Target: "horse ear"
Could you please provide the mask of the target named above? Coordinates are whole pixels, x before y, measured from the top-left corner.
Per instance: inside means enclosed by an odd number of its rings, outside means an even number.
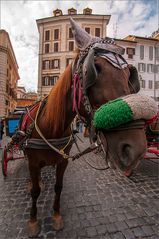
[[[83,50],[91,43],[92,39],[91,35],[90,35],[83,29],[71,18],[70,17],[71,29],[72,27],[72,32],[74,36],[77,47],[81,50]]]
[[[128,65],[130,73],[129,82],[129,86],[131,94],[136,93],[140,90],[140,84],[138,74],[136,67],[132,65]]]
[[[88,54],[83,64],[83,88],[85,93],[87,94],[87,92],[88,88],[95,84],[97,75],[97,71],[94,63],[94,51],[95,50],[91,49]]]

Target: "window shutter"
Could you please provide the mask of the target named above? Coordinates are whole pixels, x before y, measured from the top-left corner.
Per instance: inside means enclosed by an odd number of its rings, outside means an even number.
[[[54,32],[54,40],[60,39],[59,38],[59,29],[55,29]]]
[[[100,37],[100,28],[95,28],[95,35],[96,37]]]
[[[50,30],[46,30],[48,31],[45,31],[45,41],[49,41],[50,39]]]
[[[149,60],[153,60],[153,46],[149,46]]]
[[[140,59],[144,59],[144,46],[142,45],[140,45]]]

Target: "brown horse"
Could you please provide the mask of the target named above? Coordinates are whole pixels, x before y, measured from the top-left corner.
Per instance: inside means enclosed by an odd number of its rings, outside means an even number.
[[[123,69],[121,65],[125,62],[119,55],[122,54],[122,49],[114,44],[111,40],[107,39],[93,38],[82,29],[71,19],[71,25],[79,51],[72,66],[68,66],[56,84],[52,89],[49,95],[46,103],[40,110],[37,117],[37,125],[39,130],[34,127],[29,139],[41,139],[40,133],[47,139],[59,139],[68,137],[68,142],[63,145],[63,151],[68,155],[72,145],[69,141],[69,137],[71,134],[70,126],[77,112],[84,118],[91,128],[92,115],[94,111],[103,104],[110,100],[129,94],[134,91],[138,91],[138,82],[134,79],[136,76],[127,65]],[[48,165],[56,166],[55,198],[53,207],[54,211],[53,218],[53,229],[58,230],[63,228],[62,218],[60,214],[60,199],[63,183],[63,176],[68,163],[68,159],[52,149],[39,149],[27,147],[25,151],[28,158],[30,175],[32,183],[31,194],[32,200],[32,204],[29,223],[28,221],[29,237],[36,237],[40,229],[37,218],[37,209],[36,205],[41,189],[39,185],[40,175],[41,168]],[[108,154],[109,160],[123,171],[133,169],[139,160],[143,158],[146,150],[146,140],[143,128],[133,128],[127,129],[127,127],[122,130],[103,132],[103,144]],[[73,100],[73,80],[75,80],[75,72],[79,74],[80,82],[74,93],[75,112],[72,110]],[[117,57],[116,68],[103,53],[110,53]],[[37,110],[32,113],[32,118],[35,119]],[[80,89],[83,94],[80,102]],[[86,96],[87,101],[84,101],[84,96]],[[79,104],[75,104],[79,100]]]

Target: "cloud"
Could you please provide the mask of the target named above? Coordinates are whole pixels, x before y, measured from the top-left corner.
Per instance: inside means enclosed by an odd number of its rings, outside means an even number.
[[[59,0],[51,0],[53,1],[46,0],[42,1],[34,0],[9,0],[1,2],[1,27],[9,33],[10,37],[17,60],[19,67],[19,72],[20,78],[19,84],[25,86],[27,90],[37,90],[38,72],[38,39],[39,37],[36,23],[36,19],[38,19],[52,16],[54,10],[58,8],[62,10],[63,14],[67,14],[67,10],[72,7],[77,9],[78,13],[82,13],[84,8],[88,7],[92,8],[94,14],[104,14],[111,15],[111,18],[107,28],[107,33],[109,37],[114,37],[115,33],[117,33],[117,37],[121,38],[131,34],[143,36],[150,36],[153,31],[157,30],[158,26],[158,7],[157,3],[159,0],[139,0],[135,1],[125,0],[105,0],[85,1],[75,0],[71,1]]]

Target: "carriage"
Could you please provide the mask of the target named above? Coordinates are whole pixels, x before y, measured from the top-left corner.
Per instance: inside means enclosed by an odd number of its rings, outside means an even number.
[[[158,159],[159,157],[159,114],[158,112],[158,116],[155,121],[151,124],[147,126],[145,126],[145,131],[147,142],[147,150],[144,158],[147,159]],[[8,176],[7,175],[7,170],[8,162],[13,160],[24,159],[25,157],[23,153],[23,151],[19,144],[16,143],[16,142],[8,148],[5,146],[2,153],[2,172],[4,177]],[[26,107],[17,107],[11,115],[5,119],[6,131],[6,136],[12,137],[18,129],[18,126],[22,117],[26,111]],[[108,160],[106,159],[106,155],[105,153],[102,145],[100,145],[100,147],[98,142],[98,146],[95,152],[95,153],[99,153],[103,158],[103,160]],[[90,145],[92,142],[90,137],[90,139]],[[10,146],[10,142],[9,145]]]
[[[154,158],[151,154],[151,156],[147,154],[145,156],[146,159],[155,159],[159,158],[159,112],[156,119],[152,124],[151,124],[146,127],[146,131],[147,145],[147,153],[150,153],[154,155]]]
[[[54,186],[55,196],[53,207],[53,229],[59,232],[63,227],[63,222],[60,210],[60,200],[63,184],[63,176],[70,159],[74,160],[79,157],[82,153],[72,156],[69,155],[72,145],[75,141],[71,126],[74,118],[78,115],[91,131],[91,138],[95,146],[85,151],[84,153],[88,152],[102,145],[108,160],[114,168],[118,168],[123,172],[130,172],[137,166],[139,161],[144,157],[147,145],[144,128],[146,120],[152,119],[157,114],[158,108],[153,99],[139,94],[140,85],[136,68],[127,64],[123,57],[124,49],[116,45],[113,39],[93,37],[83,29],[72,19],[70,19],[71,26],[75,39],[76,44],[78,48],[73,63],[67,67],[55,85],[50,92],[48,97],[36,103],[24,116],[18,129],[14,134],[10,143],[6,150],[7,151],[15,145],[19,145],[27,156],[31,181],[31,192],[32,202],[28,224],[28,233],[29,237],[36,237],[40,231],[40,224],[37,215],[37,200],[40,194],[41,189],[40,184],[40,176],[41,168],[51,165],[56,167],[55,188]]]
[[[5,127],[6,137],[7,135],[10,139],[13,136],[18,128],[18,126],[20,122],[22,115],[25,114],[26,110],[26,108],[24,107],[16,107],[14,111],[7,117],[5,119]],[[15,144],[10,147],[7,147],[7,144],[2,150],[2,172],[4,177],[8,176],[7,175],[7,170],[8,162],[12,160],[23,159],[24,157],[24,156],[18,144],[14,143]],[[10,144],[9,142],[8,146]]]

